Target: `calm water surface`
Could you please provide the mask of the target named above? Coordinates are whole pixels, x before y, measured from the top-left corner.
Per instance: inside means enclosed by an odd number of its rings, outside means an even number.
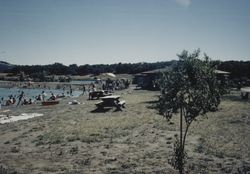
[[[62,94],[63,92],[66,96],[70,94],[67,94],[68,90],[63,91],[62,89],[32,89],[14,88],[0,88],[0,98],[9,99],[7,98],[11,95],[18,97],[16,96],[20,95],[21,91],[24,91],[25,97],[33,99],[36,99],[34,98],[43,92],[41,91],[45,91],[46,95],[47,93],[47,98],[49,98],[51,93],[54,93],[54,95]],[[78,97],[81,93],[82,95],[82,91],[77,90],[73,90],[73,97]]]

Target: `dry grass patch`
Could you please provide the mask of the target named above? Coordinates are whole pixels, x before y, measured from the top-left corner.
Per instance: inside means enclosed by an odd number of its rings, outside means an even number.
[[[37,136],[39,140],[44,142],[39,144],[45,144],[49,143],[56,144],[69,141],[70,142],[79,140],[83,142],[99,142],[106,138],[117,138],[121,137],[128,136],[134,128],[140,127],[141,125],[154,123],[156,119],[160,119],[155,116],[147,116],[139,115],[129,116],[125,116],[106,116],[94,117],[91,119],[83,120],[76,122],[70,123],[66,121],[61,121],[56,124],[49,130],[48,129],[44,135]]]
[[[250,141],[250,121],[249,123],[250,117],[250,106],[248,101],[240,100],[240,93],[235,93],[225,97],[221,104],[219,111],[212,113],[207,114],[208,118],[201,118],[196,124],[195,122],[192,129],[190,130],[194,133],[201,135],[202,138],[199,143],[198,148],[199,150],[209,154],[211,154],[219,158],[230,157],[238,159],[242,159],[246,158],[250,156],[250,149],[249,145]]]
[[[79,101],[84,104],[72,106],[67,105],[68,100],[62,101],[58,106],[45,108],[40,106],[19,108],[21,112],[30,110],[34,112],[44,113],[44,117],[13,123],[9,125],[0,125],[2,143],[0,143],[0,164],[16,170],[21,173],[91,173],[175,173],[174,169],[167,163],[173,153],[173,147],[179,124],[179,117],[174,117],[171,125],[162,116],[158,115],[156,110],[149,108],[157,98],[158,92],[141,91],[140,90],[129,93],[126,91],[121,91],[121,98],[126,100],[126,108],[121,112],[112,111],[93,113],[96,101],[88,100],[86,95],[78,98]],[[230,97],[224,99],[218,112],[208,113],[208,119],[200,117],[191,127],[187,138],[188,162],[188,168],[191,173],[220,173],[233,172],[233,168],[237,169],[241,161],[245,162],[250,161],[249,136],[250,111],[249,103],[237,100],[237,95],[230,95]]]

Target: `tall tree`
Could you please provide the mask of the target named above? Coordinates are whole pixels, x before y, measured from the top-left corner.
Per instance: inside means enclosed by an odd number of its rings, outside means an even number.
[[[161,90],[161,95],[158,107],[160,114],[164,115],[169,121],[175,113],[179,113],[180,121],[180,133],[179,137],[176,142],[175,147],[175,157],[173,161],[174,167],[179,170],[179,173],[182,174],[184,169],[185,159],[186,154],[185,151],[185,147],[186,137],[190,126],[193,121],[200,115],[204,115],[208,112],[213,110],[217,108],[220,102],[220,94],[219,85],[216,79],[215,69],[214,65],[210,60],[210,58],[206,55],[204,55],[203,59],[200,59],[200,49],[190,54],[186,51],[183,51],[179,56],[179,61],[173,69],[169,72],[164,73],[159,81],[159,83]]]

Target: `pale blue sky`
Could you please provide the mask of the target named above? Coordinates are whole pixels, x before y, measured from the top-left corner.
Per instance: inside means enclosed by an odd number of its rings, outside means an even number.
[[[163,61],[177,59],[176,54],[185,49],[189,51],[199,48],[204,52],[214,59],[227,60],[250,60],[250,0],[0,0],[0,60],[4,60],[15,64],[48,64],[56,62],[63,63],[67,65],[75,63],[79,65],[86,64],[90,64],[128,62],[148,62]]]

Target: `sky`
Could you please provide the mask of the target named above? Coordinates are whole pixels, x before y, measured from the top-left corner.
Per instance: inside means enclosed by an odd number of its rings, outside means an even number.
[[[199,48],[214,60],[250,60],[250,0],[0,0],[0,60],[9,62],[13,64],[31,65],[44,64],[51,64],[57,62],[67,65],[72,64],[101,64],[147,62],[152,62],[174,60],[178,59],[177,54],[181,53],[184,49],[191,52]]]

